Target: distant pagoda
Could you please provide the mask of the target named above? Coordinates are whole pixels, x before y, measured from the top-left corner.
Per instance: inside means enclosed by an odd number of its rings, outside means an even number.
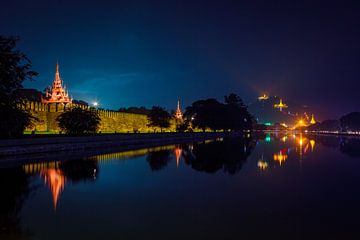
[[[183,115],[180,108],[180,101],[178,100],[177,104],[177,108],[175,114],[175,118],[178,120],[182,120],[182,117]]]
[[[310,124],[315,124],[316,122],[315,117],[314,119],[314,115],[313,113],[311,119]]]
[[[62,86],[63,82],[60,77],[59,70],[59,65],[57,62],[56,67],[56,69],[55,78],[53,83],[52,86],[47,88],[43,97],[42,98],[42,102],[45,103],[62,103],[66,104],[68,103],[72,103],[72,99],[70,98],[65,86],[64,87]]]

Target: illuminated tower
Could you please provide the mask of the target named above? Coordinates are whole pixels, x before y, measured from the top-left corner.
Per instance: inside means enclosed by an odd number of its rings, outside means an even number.
[[[288,107],[284,102],[283,104],[282,99],[279,100],[281,101],[277,104],[274,104],[274,108],[279,108],[279,109],[281,112],[283,108],[287,108]]]
[[[264,95],[258,97],[259,102],[260,101],[264,101],[269,99],[269,98],[266,94],[262,94]]]
[[[180,101],[178,100],[177,104],[177,108],[175,113],[175,117],[177,120],[181,120],[182,118],[182,113],[180,107]]]
[[[312,118],[311,119],[310,124],[315,124],[316,122],[316,120],[314,118],[314,114],[312,114]]]
[[[42,102],[45,103],[62,103],[66,104],[72,102],[72,99],[70,98],[65,86],[64,87],[62,86],[63,82],[60,77],[59,72],[59,66],[57,62],[56,67],[56,71],[54,80],[52,86],[46,89],[45,94],[42,98]]]

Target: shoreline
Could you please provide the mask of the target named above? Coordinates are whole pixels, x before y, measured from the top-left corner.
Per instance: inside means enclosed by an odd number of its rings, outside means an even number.
[[[156,146],[206,140],[227,137],[238,137],[244,134],[241,132],[198,132],[194,133],[163,133],[141,134],[120,134],[104,135],[82,136],[76,136],[42,137],[0,140],[0,161],[10,156],[23,156],[28,157],[29,154],[37,154],[52,153],[71,152],[73,153],[78,151],[83,152],[90,150],[100,150],[104,148],[109,149],[136,149],[148,146]]]
[[[272,133],[286,133],[301,134],[299,133],[310,135],[308,134],[315,135],[320,135],[337,136],[341,136],[356,137],[360,137],[360,133],[356,133],[340,132],[321,131],[306,131],[282,130],[278,131],[274,130],[253,130],[253,132],[257,132]]]

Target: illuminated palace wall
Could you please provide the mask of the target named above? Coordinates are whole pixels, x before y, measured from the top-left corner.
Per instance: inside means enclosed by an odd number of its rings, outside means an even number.
[[[101,118],[101,123],[99,131],[106,133],[107,132],[120,132],[118,133],[134,132],[134,130],[141,132],[153,132],[154,128],[158,133],[160,129],[147,126],[148,122],[146,115],[119,112],[104,110],[98,110]],[[26,109],[35,117],[40,120],[35,122],[35,126],[26,130],[31,132],[32,130],[46,132],[59,132],[60,130],[56,121],[56,118],[70,106],[59,103],[47,103],[49,104],[38,102],[26,102]],[[170,128],[164,131],[175,131],[175,124],[173,123]],[[85,109],[87,106],[82,105],[78,105],[72,104],[71,107],[77,106]]]

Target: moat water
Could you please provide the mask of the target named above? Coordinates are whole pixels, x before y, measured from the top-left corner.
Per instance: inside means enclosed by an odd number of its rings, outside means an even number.
[[[89,156],[73,160],[54,161],[50,159],[0,168],[0,239],[167,239],[360,239],[359,227],[360,223],[360,139],[341,137],[290,135],[279,134],[247,137],[243,139],[218,139],[214,141],[165,146],[154,148]]]

